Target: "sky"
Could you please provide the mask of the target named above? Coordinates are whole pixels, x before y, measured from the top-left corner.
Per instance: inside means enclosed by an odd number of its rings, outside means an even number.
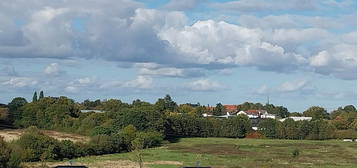
[[[340,106],[357,105],[357,1],[349,0],[30,0],[0,0],[0,103],[8,103],[15,97],[25,97],[30,101],[34,92],[43,90],[46,96],[67,96],[77,101],[114,98],[129,102],[135,99],[153,102],[169,93],[177,103],[200,103],[204,105],[227,104],[240,104],[244,102],[257,102],[265,104],[269,96],[270,103],[287,107],[290,112],[301,112],[314,105],[323,107],[330,111]]]

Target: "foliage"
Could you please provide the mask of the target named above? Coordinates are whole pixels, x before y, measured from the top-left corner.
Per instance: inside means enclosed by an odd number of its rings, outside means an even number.
[[[7,164],[10,158],[10,155],[11,151],[3,139],[3,137],[0,137],[0,167],[2,168],[6,168],[7,166]]]
[[[21,116],[22,112],[21,107],[28,103],[26,99],[21,97],[17,97],[15,98],[8,104],[9,112],[9,118],[11,122],[13,122],[17,119],[19,119],[23,116]]]
[[[246,138],[255,139],[264,139],[265,137],[265,136],[258,132],[254,131],[255,132],[250,132],[252,133],[247,134]]]
[[[42,91],[40,91],[39,98],[40,99],[44,98],[44,92]]]
[[[217,103],[219,104],[216,104],[216,106],[213,110],[213,115],[217,116],[224,115],[225,108],[224,107],[221,103]]]
[[[277,138],[277,125],[278,121],[273,119],[266,119],[262,121],[258,124],[258,131],[263,135],[266,137],[271,138]]]
[[[32,102],[34,102],[38,101],[37,92],[35,90],[32,100]]]
[[[326,119],[330,118],[329,117],[329,115],[325,109],[321,107],[315,106],[313,106],[307,109],[307,110],[303,112],[303,115],[307,117],[312,117],[313,120]]]
[[[292,157],[295,158],[297,158],[300,154],[300,150],[299,149],[295,149],[290,153],[292,153]]]
[[[333,124],[327,121],[323,120],[301,121],[295,121],[291,119],[287,119],[282,122],[276,120],[270,119],[266,119],[259,123],[258,127],[258,131],[268,138],[292,139],[313,139],[318,140],[329,139],[334,138],[334,136],[336,129]]]
[[[267,110],[270,114],[274,114],[281,118],[285,118],[285,117],[289,116],[289,114],[288,109],[282,106],[275,106],[272,104],[268,104],[264,105],[260,103],[253,103],[245,102],[245,103],[238,105],[237,108],[238,111],[255,110]]]
[[[251,132],[251,124],[249,120],[246,116],[242,115],[236,117],[232,117],[227,119],[219,119],[209,118],[211,119],[192,117],[194,116],[187,115],[181,114],[183,115],[176,115],[168,116],[165,125],[165,133],[167,137],[208,137],[212,136],[217,137],[231,137],[240,138],[245,137],[247,133]]]
[[[176,111],[178,106],[177,106],[176,102],[174,102],[170,96],[171,95],[167,95],[163,98],[159,98],[155,104],[156,110],[157,110],[163,113],[167,112],[171,112]]]

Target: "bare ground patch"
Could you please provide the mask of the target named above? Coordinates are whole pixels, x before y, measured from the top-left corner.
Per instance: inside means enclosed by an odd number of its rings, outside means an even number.
[[[82,163],[78,162],[73,165],[84,165],[90,168],[137,168],[139,167],[137,163],[127,160],[123,160],[111,161],[107,160],[109,161],[103,161],[91,163]],[[145,168],[148,168],[148,165],[183,165],[182,162],[172,161],[156,161],[154,162],[145,162],[144,165]],[[50,167],[54,167],[60,165],[69,165],[69,163],[65,162],[46,162],[45,165]],[[25,163],[26,167],[31,168],[36,168],[40,167],[42,163],[37,162],[35,163]]]
[[[74,134],[65,133],[54,131],[47,130],[43,130],[42,132],[47,135],[56,139],[61,140],[70,140],[74,142],[86,142],[88,141],[88,137],[83,136]],[[7,143],[8,142],[19,139],[22,134],[24,133],[24,129],[2,129],[4,130],[0,130],[0,136],[4,137],[4,139]]]

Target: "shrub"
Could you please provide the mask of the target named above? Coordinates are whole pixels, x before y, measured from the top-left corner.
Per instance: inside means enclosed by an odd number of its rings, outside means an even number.
[[[348,138],[357,139],[357,131],[355,130],[337,130],[335,134],[335,138],[340,139]]]
[[[8,146],[3,139],[3,137],[0,137],[0,167],[5,167],[3,168],[7,167],[7,164],[9,160],[11,151],[10,150],[8,147]]]
[[[58,159],[58,156],[60,152],[59,143],[56,139],[50,137],[45,135],[41,132],[35,127],[29,127],[25,132],[19,139],[16,143],[17,144],[24,150],[24,161],[38,161],[42,158],[47,159]]]
[[[292,157],[295,158],[297,158],[300,154],[300,150],[299,149],[295,149],[290,153],[292,153]]]
[[[252,132],[248,134],[247,134],[246,138],[257,139],[262,139],[266,137],[258,132]]]
[[[161,133],[157,132],[138,132],[136,135],[136,139],[138,139],[138,138],[143,140],[143,148],[146,148],[153,147],[161,145],[161,144],[163,140],[163,135]],[[134,138],[133,142],[135,140]]]

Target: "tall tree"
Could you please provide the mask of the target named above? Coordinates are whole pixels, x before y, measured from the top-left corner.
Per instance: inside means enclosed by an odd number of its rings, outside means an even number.
[[[33,96],[32,102],[36,102],[38,99],[36,90]]]
[[[40,91],[39,98],[39,100],[43,98],[44,98],[44,92],[42,91]]]
[[[219,116],[220,115],[224,115],[224,106],[220,103],[218,103],[214,109],[213,111],[213,115]]]

